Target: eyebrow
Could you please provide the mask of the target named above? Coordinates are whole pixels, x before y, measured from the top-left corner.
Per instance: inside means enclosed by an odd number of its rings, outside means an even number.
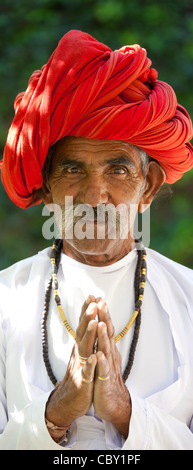
[[[134,168],[135,166],[133,159],[123,155],[118,156],[120,157],[111,158],[100,163],[100,166],[104,166],[105,164],[116,165],[124,165],[129,166]],[[68,157],[63,160],[57,165],[59,168],[63,168],[69,166],[75,165],[77,166],[78,165],[83,168],[85,166],[85,162],[79,160],[74,158],[70,158]]]
[[[76,166],[78,165],[82,167],[84,167],[85,163],[81,161],[77,160],[73,158],[65,158],[65,159],[58,163],[57,167],[61,168],[69,166],[76,165]]]
[[[134,163],[133,159],[130,158],[126,156],[122,155],[121,155],[118,157],[112,158],[107,160],[106,163],[114,165],[124,165],[129,166],[134,168],[135,167],[135,163]]]

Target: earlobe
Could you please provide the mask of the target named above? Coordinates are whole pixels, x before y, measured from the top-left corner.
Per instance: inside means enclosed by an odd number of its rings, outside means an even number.
[[[166,178],[165,172],[164,171],[160,165],[155,161],[150,161],[149,164],[147,173],[146,178],[146,182],[144,190],[138,208],[138,212],[142,213],[150,206],[155,196],[158,192],[160,188],[163,184]]]
[[[49,205],[53,204],[53,200],[51,190],[47,183],[44,181],[41,189],[42,193],[42,198],[45,205],[46,205],[50,204]]]

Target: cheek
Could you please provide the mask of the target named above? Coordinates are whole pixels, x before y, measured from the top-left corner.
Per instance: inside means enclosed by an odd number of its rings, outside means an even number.
[[[109,203],[113,203],[115,207],[120,204],[124,204],[128,206],[131,204],[139,204],[141,196],[141,191],[142,185],[141,181],[131,179],[127,181],[113,181],[113,183],[108,180],[104,180],[104,187],[109,196]],[[66,196],[71,196],[75,202],[82,190],[83,182],[73,183],[66,180],[61,179],[56,180],[52,179],[54,180],[50,180],[51,191],[53,200],[54,203],[63,204]]]
[[[61,202],[61,204],[65,202],[65,198],[66,196],[70,196],[74,198],[76,198],[77,193],[77,189],[66,181],[60,181],[54,182],[56,181],[52,182],[51,181],[50,187],[51,185],[51,190],[53,201],[54,202],[60,204]]]
[[[123,225],[124,224],[124,222],[126,227],[129,220],[129,222],[130,230],[134,225],[135,220],[138,213],[140,200],[141,200],[142,185],[136,183],[131,189],[131,185],[122,185],[122,189],[118,189],[114,193],[113,203],[120,212]]]
[[[141,197],[141,191],[142,185],[136,182],[134,184],[132,181],[132,184],[130,183],[118,185],[115,189],[114,187],[111,193],[115,205],[121,204],[119,203],[125,204],[128,206],[131,204],[139,204]]]

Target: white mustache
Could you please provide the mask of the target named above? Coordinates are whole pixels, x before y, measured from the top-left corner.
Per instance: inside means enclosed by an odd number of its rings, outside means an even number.
[[[127,206],[124,204],[122,209],[116,210],[116,207],[112,204],[107,205],[103,204],[93,207],[83,203],[75,203],[72,205],[61,205],[60,209],[62,213],[62,228],[61,233],[64,233],[65,228],[65,234],[70,234],[70,239],[73,232],[77,238],[82,238],[82,233],[85,233],[87,238],[95,238],[94,233],[96,233],[93,228],[97,226],[97,238],[104,239],[107,235],[107,226],[108,228],[108,238],[116,238],[118,232],[128,234],[128,216],[129,212]],[[67,239],[68,235],[66,235]]]
[[[75,226],[76,223],[84,218],[84,223],[95,222],[99,224],[108,224],[109,227],[115,227],[120,228],[120,212],[116,210],[115,206],[112,204],[108,204],[108,206],[102,205],[98,205],[97,207],[93,207],[83,203],[74,203],[73,208],[67,205],[61,205],[62,215],[62,220],[64,225],[70,227]],[[128,217],[128,211],[124,211],[127,212],[124,217]],[[72,216],[73,213],[73,218]]]
[[[85,238],[92,239],[116,239],[127,239],[130,233],[135,233],[135,238],[143,237],[143,244],[149,247],[150,239],[150,211],[146,211],[149,205],[143,205],[142,216],[142,231],[139,229],[137,216],[138,210],[138,204],[136,203],[113,205],[115,204],[99,204],[96,208],[84,203],[73,203],[73,196],[65,196],[65,203],[61,204],[52,203],[43,208],[42,215],[47,215],[54,211],[54,215],[47,221],[43,225],[42,231],[44,238],[49,240],[53,238],[62,238],[67,240],[76,238],[81,240]]]

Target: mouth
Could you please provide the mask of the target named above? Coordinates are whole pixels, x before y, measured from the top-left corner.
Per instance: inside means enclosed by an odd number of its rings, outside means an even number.
[[[101,240],[103,239],[106,240],[107,238],[114,239],[118,237],[120,230],[120,216],[119,212],[116,212],[116,208],[103,205],[95,207],[85,205],[75,204],[70,207],[66,206],[62,207],[62,218],[61,223],[62,229],[62,233],[64,233],[66,239],[71,238],[76,238],[81,240],[84,238],[96,240],[97,238]]]

